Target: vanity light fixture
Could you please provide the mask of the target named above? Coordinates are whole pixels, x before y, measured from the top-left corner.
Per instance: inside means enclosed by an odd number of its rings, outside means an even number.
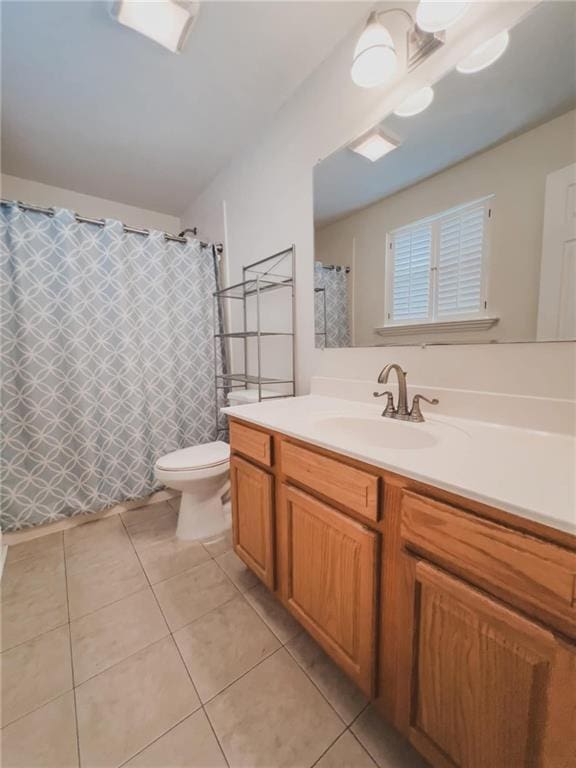
[[[419,4],[416,11],[416,23],[421,30],[432,33],[447,29],[459,20],[466,12],[470,3],[457,0],[450,1],[432,0],[420,0]]]
[[[183,0],[119,0],[111,4],[111,14],[120,23],[148,37],[173,52],[177,53],[181,51],[189,33],[197,17],[200,3]]]
[[[429,86],[425,86],[409,96],[400,104],[398,108],[394,110],[394,114],[401,117],[410,117],[420,113],[426,109],[432,102],[434,98],[434,93],[433,88]]]
[[[387,28],[379,22],[377,12],[371,12],[366,26],[357,43],[354,53],[351,74],[353,80],[359,87],[370,88],[382,84],[393,76],[397,67],[397,56],[393,40]]]
[[[479,46],[468,56],[458,64],[456,68],[459,73],[470,74],[478,72],[488,67],[500,58],[503,54],[508,46],[510,37],[508,30],[498,34]]]
[[[384,135],[381,131],[377,129],[364,136],[354,143],[349,146],[351,150],[374,162],[395,149],[400,145],[400,142],[392,140]]]
[[[370,88],[384,84],[392,78],[398,68],[398,56],[394,41],[389,31],[380,21],[383,16],[390,13],[401,13],[409,22],[406,45],[406,67],[409,71],[426,58],[444,42],[443,35],[429,33],[421,30],[415,23],[411,14],[403,8],[390,8],[380,11],[374,11],[370,14],[365,28],[357,42],[354,52],[351,70],[351,77],[355,84],[361,87]]]

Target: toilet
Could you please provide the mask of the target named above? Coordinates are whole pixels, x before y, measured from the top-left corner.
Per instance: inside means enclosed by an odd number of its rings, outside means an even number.
[[[226,442],[216,441],[204,444],[177,450],[159,458],[155,466],[155,476],[158,481],[167,487],[182,492],[176,533],[177,539],[188,540],[208,540],[216,538],[230,528],[231,524],[229,505],[225,503],[223,498],[229,489],[230,448]],[[233,406],[258,401],[258,390],[235,390],[228,395],[228,405]],[[277,393],[263,391],[263,396],[272,396]]]
[[[165,486],[182,492],[178,517],[176,537],[183,540],[208,539],[215,538],[230,527],[230,520],[223,503],[223,497],[229,487],[230,450],[228,444],[221,441],[217,441],[177,450],[158,459],[155,468],[156,479]]]

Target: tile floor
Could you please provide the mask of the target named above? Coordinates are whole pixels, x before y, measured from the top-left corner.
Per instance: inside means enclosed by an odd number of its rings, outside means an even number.
[[[80,765],[84,768],[221,768],[412,768],[423,765],[418,756],[381,721],[361,694],[232,552],[229,535],[209,544],[179,542],[175,537],[177,500],[145,507],[10,547],[1,587],[2,643],[2,765],[6,768],[69,768]]]

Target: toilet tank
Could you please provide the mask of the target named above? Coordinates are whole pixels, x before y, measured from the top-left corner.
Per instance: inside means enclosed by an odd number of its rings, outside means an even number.
[[[258,389],[231,390],[227,396],[227,402],[229,406],[236,406],[258,402]],[[263,398],[276,396],[280,393],[262,389],[261,393]]]

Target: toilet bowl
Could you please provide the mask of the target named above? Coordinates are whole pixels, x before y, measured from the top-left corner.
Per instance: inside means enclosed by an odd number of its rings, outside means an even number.
[[[176,534],[177,538],[187,540],[214,538],[230,527],[230,520],[223,503],[223,497],[229,487],[230,450],[228,444],[218,441],[174,451],[160,458],[155,465],[155,475],[157,480],[169,488],[182,491]]]
[[[222,441],[216,441],[175,451],[160,458],[155,465],[155,475],[157,480],[168,488],[182,491],[176,534],[178,539],[189,540],[200,539],[205,540],[215,538],[231,527],[230,503],[224,503],[223,498],[229,489],[230,446]],[[228,405],[233,406],[243,405],[259,401],[258,389],[231,390],[227,397]],[[277,392],[262,390],[261,394],[263,398],[276,396]]]

